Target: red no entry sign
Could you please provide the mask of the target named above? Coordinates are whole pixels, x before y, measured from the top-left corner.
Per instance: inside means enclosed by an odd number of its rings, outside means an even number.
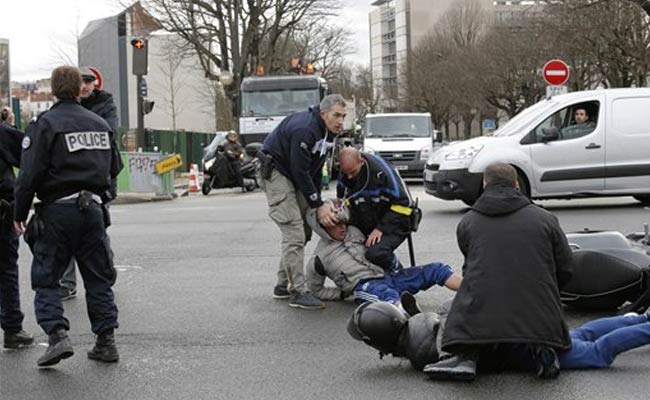
[[[565,84],[568,80],[570,74],[568,65],[562,60],[555,59],[548,62],[544,65],[543,70],[543,76],[546,82],[550,85],[556,86]]]

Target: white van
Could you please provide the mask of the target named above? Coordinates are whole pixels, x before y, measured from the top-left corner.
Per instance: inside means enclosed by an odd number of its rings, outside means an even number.
[[[603,196],[632,196],[645,203],[650,202],[650,88],[626,88],[575,92],[543,100],[521,112],[489,137],[480,137],[452,144],[442,148],[431,156],[427,163],[424,175],[425,189],[428,193],[443,199],[460,199],[470,206],[482,192],[482,173],[489,164],[496,162],[507,162],[518,170],[521,190],[533,199]],[[585,111],[590,122],[580,125],[576,121]]]
[[[363,136],[363,151],[372,154],[378,155],[393,164],[402,177],[421,177],[427,160],[432,153],[434,134],[430,113],[386,113],[382,114],[366,114]]]

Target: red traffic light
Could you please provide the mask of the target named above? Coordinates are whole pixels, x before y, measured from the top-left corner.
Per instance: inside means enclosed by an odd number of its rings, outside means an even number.
[[[139,49],[143,49],[145,46],[145,41],[142,39],[137,38],[132,40],[131,39],[131,44],[134,48]]]

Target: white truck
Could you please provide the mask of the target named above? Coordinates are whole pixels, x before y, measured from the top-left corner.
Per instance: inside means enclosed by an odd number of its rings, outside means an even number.
[[[495,162],[510,163],[518,171],[520,189],[533,199],[605,196],[632,196],[643,203],[650,203],[650,88],[626,88],[574,92],[545,99],[524,110],[488,137],[480,137],[448,145],[433,154],[427,163],[424,178],[426,192],[440,198],[450,200],[459,199],[471,206],[482,192],[482,175],[486,167]],[[579,118],[586,112],[588,119],[586,123]]]
[[[423,173],[425,164],[433,150],[434,142],[440,138],[435,137],[430,113],[386,113],[382,114],[366,114],[365,123],[363,134],[363,151],[369,153],[378,155],[393,164],[403,178],[420,178]]]
[[[265,138],[286,116],[299,111],[306,111],[310,106],[319,104],[321,99],[329,92],[326,79],[313,75],[279,75],[275,76],[253,76],[242,79],[238,101],[239,133],[243,145],[255,142],[263,142]]]

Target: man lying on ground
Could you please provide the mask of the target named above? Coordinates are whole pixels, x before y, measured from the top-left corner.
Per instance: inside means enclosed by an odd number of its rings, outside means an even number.
[[[444,286],[455,291],[459,288],[462,278],[453,272],[449,265],[436,262],[387,273],[380,267],[368,261],[365,257],[365,246],[366,238],[358,228],[341,222],[329,228],[322,227],[317,221],[316,214],[310,211],[307,215],[307,220],[314,232],[320,236],[320,240],[306,267],[306,277],[308,286],[311,293],[322,300],[339,300],[352,296],[357,302],[376,301],[386,301],[402,307],[410,316],[418,312],[413,296],[405,296],[407,304],[401,304],[400,296],[403,291],[413,294],[436,285]],[[335,283],[336,287],[325,286],[325,277],[329,278]]]

